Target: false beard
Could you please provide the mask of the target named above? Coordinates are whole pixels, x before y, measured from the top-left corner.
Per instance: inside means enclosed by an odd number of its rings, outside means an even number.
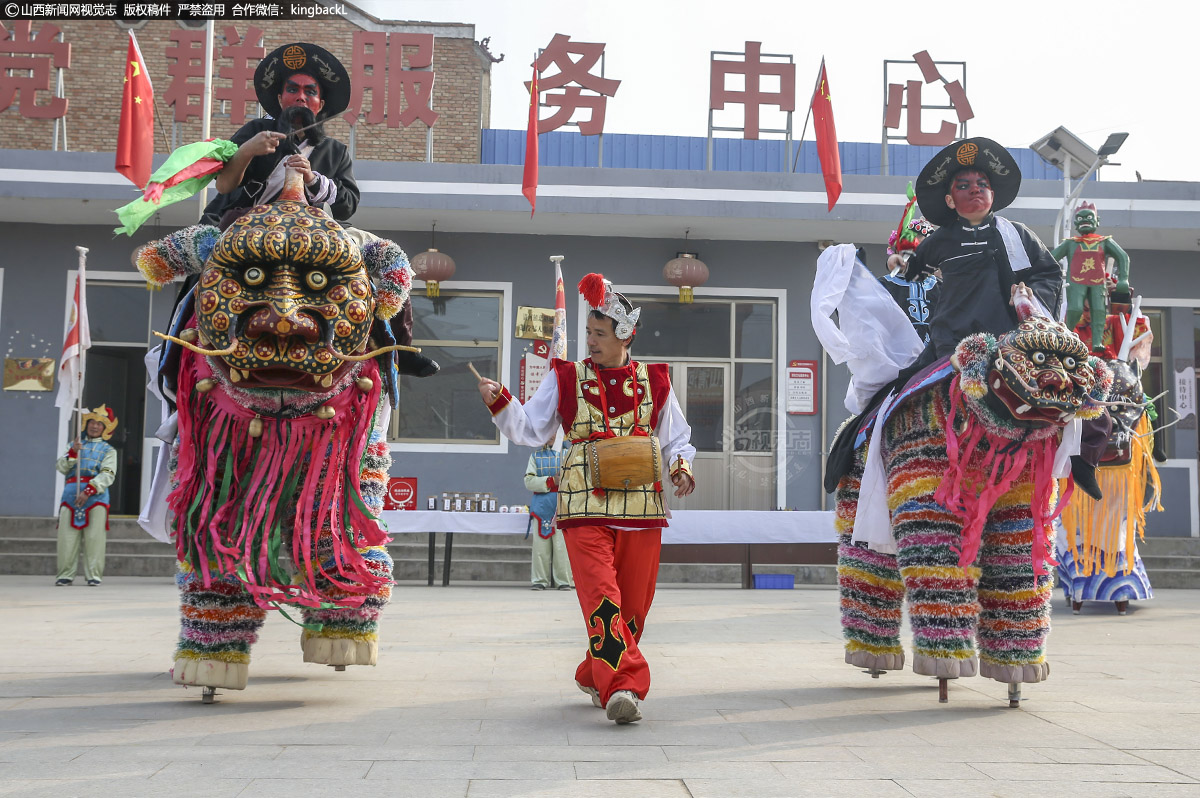
[[[308,108],[301,106],[293,106],[282,111],[277,122],[276,131],[289,135],[289,141],[295,141],[298,137],[301,141],[306,140],[314,146],[320,143],[326,136],[323,125],[323,117],[316,116]],[[291,135],[293,130],[315,125],[297,136]],[[316,124],[319,120],[322,124]]]

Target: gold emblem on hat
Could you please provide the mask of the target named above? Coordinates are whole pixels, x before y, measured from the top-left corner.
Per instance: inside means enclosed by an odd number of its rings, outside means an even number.
[[[303,48],[298,45],[294,45],[287,48],[282,55],[282,60],[287,68],[295,70],[302,68],[306,64],[307,57]]]
[[[971,142],[965,142],[960,146],[956,152],[956,159],[961,165],[968,166],[973,165],[978,151],[977,145]]]

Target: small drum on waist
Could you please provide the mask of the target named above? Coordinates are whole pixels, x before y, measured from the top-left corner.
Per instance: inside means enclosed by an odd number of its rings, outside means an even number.
[[[594,486],[607,490],[624,490],[660,482],[662,475],[662,460],[659,440],[654,436],[624,436],[585,443],[585,457],[591,472],[591,481]]]

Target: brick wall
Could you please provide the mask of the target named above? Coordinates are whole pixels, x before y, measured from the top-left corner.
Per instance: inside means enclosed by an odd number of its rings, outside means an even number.
[[[64,74],[64,92],[69,101],[66,123],[68,150],[110,152],[115,150],[128,36],[115,22],[62,21],[57,24],[72,47],[71,66]],[[486,120],[489,104],[491,58],[473,39],[473,25],[438,25],[463,30],[467,38],[435,37],[433,68],[436,74],[432,106],[440,115],[433,128],[433,158],[434,162],[479,163],[481,118]],[[315,21],[236,21],[237,35],[245,37],[253,23],[263,32],[263,44],[267,53],[290,41],[310,41],[327,48],[352,72],[352,41],[357,25],[337,17]],[[425,161],[427,128],[419,119],[407,128],[368,124],[360,117],[355,134],[356,159]],[[149,21],[135,33],[154,86],[161,127],[156,126],[156,153],[168,151],[160,130],[165,127],[168,142],[173,130],[173,111],[163,101],[169,85],[167,50],[171,31],[181,29],[175,21]],[[54,120],[22,119],[16,98],[12,106],[0,113],[0,146],[16,149],[53,150]],[[216,87],[231,83],[218,77],[220,68],[232,66],[232,59],[217,57],[214,63],[214,97],[211,136],[228,138],[237,128],[215,98]],[[179,123],[175,146],[201,139],[199,118]],[[349,144],[352,129],[340,116],[327,122],[326,133]],[[407,26],[403,23],[386,23],[380,28],[398,32],[428,30],[427,26]],[[215,32],[217,55],[224,45],[227,23],[217,22]],[[363,98],[363,116],[374,101],[369,90]],[[247,103],[246,119],[258,114],[255,103]],[[39,91],[38,104],[46,104],[51,94]],[[389,81],[388,91],[399,90],[399,81]],[[34,22],[35,36],[42,23]]]

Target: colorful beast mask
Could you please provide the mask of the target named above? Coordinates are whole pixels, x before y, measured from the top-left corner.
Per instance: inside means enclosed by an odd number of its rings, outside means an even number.
[[[1009,417],[1019,427],[1061,427],[1074,417],[1093,418],[1103,411],[1100,405],[1112,384],[1111,373],[1101,360],[1090,355],[1085,344],[1066,326],[1035,313],[1027,301],[1018,302],[1018,313],[1023,319],[1016,329],[997,338],[987,334],[977,334],[964,339],[955,350],[954,362],[961,374],[960,384],[968,397],[985,402],[1002,417]]]
[[[367,347],[375,318],[386,322],[402,308],[412,282],[407,258],[396,244],[378,238],[361,247],[354,237],[320,209],[300,201],[299,173],[293,173],[281,198],[273,204],[257,206],[233,223],[223,235],[207,225],[188,228],[143,248],[136,261],[149,283],[162,286],[182,274],[199,274],[194,306],[199,343],[219,371],[240,389],[289,389],[324,392],[346,375]]]
[[[221,351],[234,346],[232,353],[222,357],[232,381],[243,387],[291,387],[309,391],[329,387],[339,375],[335,373],[352,365],[337,355],[355,353],[367,343],[375,304],[359,247],[338,224],[319,209],[294,201],[256,208],[236,221],[219,240],[200,278],[196,307],[197,327],[210,346]]]
[[[1141,419],[1145,415],[1147,406],[1137,366],[1122,360],[1114,359],[1106,362],[1113,376],[1109,412],[1113,425],[1106,449],[1098,466],[1105,467],[1120,466],[1130,463],[1132,455],[1132,439]]]

